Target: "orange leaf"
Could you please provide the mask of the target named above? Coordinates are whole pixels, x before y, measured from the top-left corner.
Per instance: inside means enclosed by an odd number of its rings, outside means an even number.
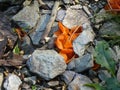
[[[97,70],[100,68],[100,65],[94,62],[94,67],[93,65],[92,70],[96,71]]]
[[[108,10],[115,14],[120,13],[120,0],[108,0],[108,4],[105,6],[105,10]]]
[[[74,53],[72,44],[75,38],[76,39],[78,36],[82,31],[82,27],[80,26],[73,27],[72,29],[69,29],[66,27],[60,22],[58,22],[59,29],[57,29],[59,30],[54,33],[57,37],[55,43],[56,47],[60,50],[58,50],[60,55],[62,55],[63,56],[66,63],[70,62],[71,60],[75,55],[75,53]]]
[[[24,32],[21,28],[15,28],[15,32],[16,32],[19,38],[20,39],[26,35],[28,33]]]
[[[63,34],[68,34],[69,30],[68,28],[64,26],[61,22],[58,22],[58,25],[60,29]]]

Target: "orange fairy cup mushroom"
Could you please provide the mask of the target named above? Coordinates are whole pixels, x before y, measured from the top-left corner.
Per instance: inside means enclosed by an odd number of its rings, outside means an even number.
[[[116,14],[120,13],[120,0],[108,0],[108,4],[105,6],[105,10],[108,11],[112,12],[112,13]]]
[[[69,29],[66,27],[60,22],[58,22],[59,29],[54,33],[57,37],[55,41],[55,44],[58,49],[59,54],[63,56],[66,63],[69,63],[70,62],[72,58],[76,56],[73,50],[73,45],[72,44],[75,38],[76,39],[78,36],[82,31],[82,27],[81,26],[77,26],[70,29]]]
[[[93,65],[92,70],[96,71],[97,70],[100,68],[100,64],[98,64],[94,62],[94,67]]]

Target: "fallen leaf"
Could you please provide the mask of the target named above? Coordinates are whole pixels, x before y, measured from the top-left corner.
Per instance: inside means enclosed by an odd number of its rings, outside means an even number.
[[[24,37],[27,33],[20,28],[15,28],[15,32],[16,32],[20,40],[23,38],[21,37]]]
[[[94,62],[94,67],[93,65],[92,70],[96,71],[97,70],[100,68],[100,64],[98,64]]]
[[[101,67],[105,67],[114,77],[115,75],[115,62],[113,58],[112,59],[112,54],[109,48],[109,44],[107,42],[103,41],[99,41],[96,46],[95,48],[95,52],[94,55],[95,61],[96,63],[101,65]]]
[[[77,26],[70,29],[69,29],[66,27],[60,22],[58,22],[59,29],[54,33],[57,37],[55,41],[55,44],[58,49],[59,53],[59,54],[63,56],[66,63],[69,63],[71,60],[75,55],[74,50],[73,52],[73,47],[72,42],[73,44],[74,38],[75,40],[82,31],[82,27],[81,26]]]
[[[120,13],[120,0],[108,0],[108,4],[105,6],[105,10],[109,11],[115,14],[116,14]]]
[[[14,47],[13,52],[15,54],[20,54],[20,47],[19,49],[18,44]]]
[[[0,59],[0,66],[15,66],[13,67],[21,66],[25,65],[26,60],[21,57],[23,56],[18,55],[14,55],[13,58],[8,60]]]
[[[90,84],[85,84],[85,86],[93,87],[95,90],[105,90],[107,89],[103,86],[97,83],[88,83]]]

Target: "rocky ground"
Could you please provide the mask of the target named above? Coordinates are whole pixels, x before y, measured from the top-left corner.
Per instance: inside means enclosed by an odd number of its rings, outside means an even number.
[[[0,90],[120,90],[120,67],[119,63],[120,57],[120,18],[119,13],[120,9],[111,10],[104,8],[111,3],[106,0],[42,0],[0,0]],[[116,1],[120,6],[120,0]]]

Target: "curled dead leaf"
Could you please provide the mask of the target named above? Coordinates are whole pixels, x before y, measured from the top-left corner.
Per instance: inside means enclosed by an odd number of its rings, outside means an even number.
[[[15,32],[16,32],[20,40],[23,38],[21,37],[24,37],[27,33],[20,28],[15,28]]]
[[[100,68],[100,64],[98,64],[94,62],[94,67],[93,65],[92,70],[96,71],[97,70]]]

